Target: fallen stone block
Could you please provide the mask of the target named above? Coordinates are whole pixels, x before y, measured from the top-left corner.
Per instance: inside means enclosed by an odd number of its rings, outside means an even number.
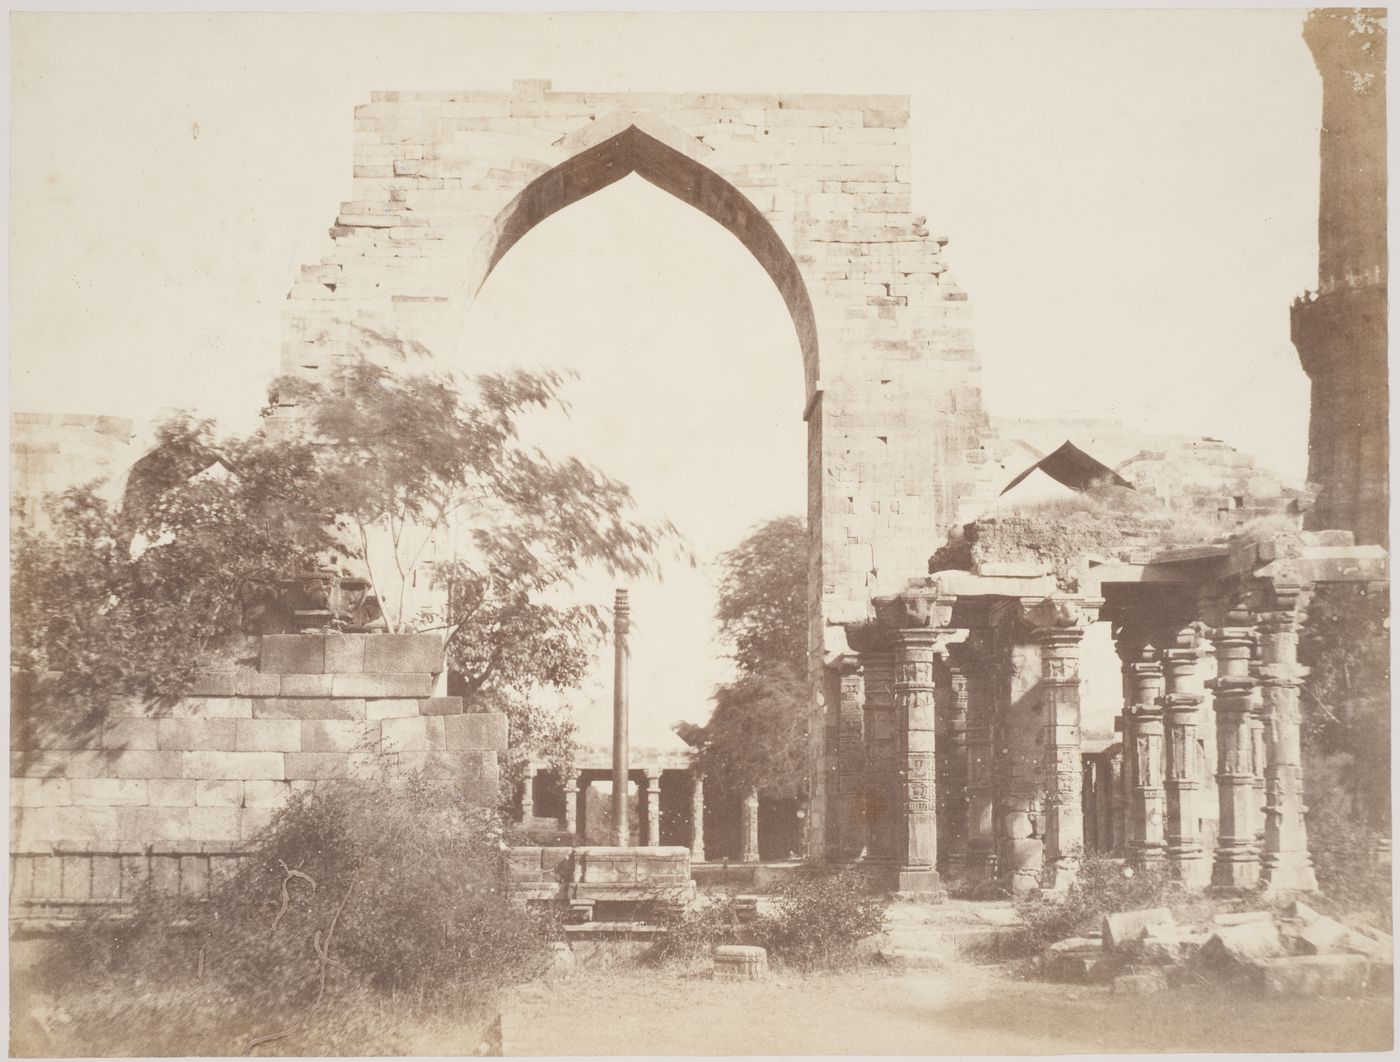
[[[1320,913],[1301,901],[1296,900],[1290,905],[1288,913],[1292,917],[1298,919],[1306,923],[1310,923],[1323,917]]]
[[[1158,993],[1167,990],[1169,986],[1167,979],[1159,970],[1148,973],[1123,974],[1114,978],[1111,985],[1111,991],[1117,995],[1145,995]]]
[[[1087,951],[1100,949],[1102,944],[1100,939],[1087,937],[1070,937],[1050,944],[1045,950],[1047,954],[1055,954],[1078,951]]]
[[[1175,922],[1169,909],[1158,908],[1116,913],[1105,916],[1102,931],[1103,947],[1107,949],[1116,948],[1126,941],[1139,939],[1149,926],[1169,927],[1174,928]]]
[[[1393,962],[1393,949],[1390,943],[1381,941],[1355,930],[1348,929],[1337,943],[1348,951],[1378,962],[1389,963]]]
[[[1263,959],[1280,957],[1285,953],[1276,925],[1271,921],[1251,922],[1229,926],[1221,926],[1216,929],[1201,949],[1200,956],[1203,961],[1224,965],[1235,965]]]
[[[1180,961],[1182,952],[1179,932],[1175,926],[1149,925],[1136,941],[1125,942],[1123,949],[1135,962],[1150,966],[1162,966],[1173,965]]]
[[[732,980],[761,980],[767,977],[768,969],[766,949],[757,946],[737,945],[717,946],[714,951],[714,975],[717,979]]]
[[[1044,975],[1051,980],[1070,983],[1093,983],[1102,982],[1121,969],[1121,964],[1115,961],[1100,948],[1058,953],[1046,957],[1042,967]]]
[[[1223,913],[1214,915],[1211,920],[1212,925],[1218,926],[1229,927],[1273,921],[1273,915],[1267,911],[1252,911],[1246,912]]]
[[[1256,960],[1252,965],[1252,978],[1257,988],[1265,995],[1286,996],[1352,995],[1366,991],[1370,976],[1370,964],[1362,955],[1332,955],[1292,956]]]
[[[1306,955],[1324,955],[1333,953],[1342,949],[1344,939],[1350,932],[1347,927],[1333,919],[1323,916],[1319,916],[1311,922],[1289,928],[1287,935],[1295,941],[1299,952]]]

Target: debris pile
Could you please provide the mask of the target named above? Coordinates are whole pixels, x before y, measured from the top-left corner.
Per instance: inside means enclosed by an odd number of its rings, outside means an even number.
[[[1180,986],[1228,982],[1271,996],[1320,995],[1354,995],[1369,991],[1389,991],[1393,969],[1393,939],[1374,928],[1355,928],[1323,915],[1299,901],[1282,913],[1263,911],[1217,914],[1202,926],[1179,926],[1167,908],[1118,912],[1105,917],[1099,934],[1064,939],[1049,946],[1037,960],[1041,973],[1054,980],[1108,985],[1117,994],[1149,994]]]

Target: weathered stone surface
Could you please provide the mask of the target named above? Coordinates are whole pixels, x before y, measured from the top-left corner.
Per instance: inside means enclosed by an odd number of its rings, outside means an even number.
[[[294,719],[268,718],[236,720],[235,727],[235,751],[292,752],[301,751],[301,721]]]
[[[331,634],[324,637],[324,670],[326,674],[357,673],[364,671],[365,644],[370,635],[358,634]]]
[[[266,635],[261,638],[259,671],[264,674],[322,674],[325,670],[325,640],[322,636],[311,634],[291,634],[287,635]]]
[[[408,718],[384,720],[379,724],[384,751],[409,752],[447,751],[445,718],[412,716]]]
[[[193,718],[189,719],[159,719],[158,724],[158,746],[161,750],[184,751],[233,751],[235,747],[235,720],[219,718]]]
[[[1341,949],[1350,931],[1345,926],[1333,919],[1320,915],[1308,923],[1284,927],[1282,934],[1292,942],[1296,942],[1296,950],[1303,954],[1324,955]]]
[[[279,779],[284,777],[284,755],[279,753],[259,752],[184,752],[178,754],[182,759],[182,777],[194,779]]]
[[[332,674],[284,674],[280,677],[279,694],[284,697],[316,697],[323,698],[330,697],[332,693]]]
[[[379,725],[360,720],[304,720],[301,724],[301,752],[373,752],[379,740]]]
[[[425,716],[442,716],[463,714],[463,702],[461,697],[429,697],[416,701],[418,713]]]
[[[1268,911],[1253,911],[1251,912],[1236,912],[1220,913],[1212,916],[1211,923],[1216,926],[1231,927],[1253,923],[1272,922],[1274,916]]]
[[[1148,927],[1158,927],[1175,928],[1175,922],[1169,909],[1162,908],[1115,913],[1104,917],[1102,932],[1103,947],[1110,949],[1115,948],[1124,942],[1140,938]]]
[[[508,719],[503,713],[473,713],[462,715],[448,716],[444,718],[447,749],[455,751],[486,751],[505,752],[508,742]]]
[[[1248,963],[1259,959],[1281,957],[1284,951],[1277,928],[1272,920],[1217,927],[1201,950],[1202,960],[1218,964],[1233,964]]]
[[[274,697],[254,699],[252,703],[253,719],[290,719],[294,720],[339,719],[345,720],[364,719],[366,715],[366,701],[360,698],[338,696],[331,698],[288,698]]]
[[[1059,954],[1068,952],[1091,951],[1102,948],[1102,942],[1100,938],[1082,937],[1070,937],[1050,944],[1046,949],[1047,954]]]
[[[364,636],[362,671],[366,673],[416,673],[437,674],[444,667],[443,640],[439,634],[380,634]]]
[[[1353,929],[1348,931],[1338,942],[1349,951],[1364,956],[1376,962],[1389,963],[1393,962],[1393,942],[1376,938],[1382,935],[1377,932],[1376,936],[1365,934]]]
[[[767,952],[763,947],[736,945],[724,945],[714,948],[714,975],[717,979],[736,980],[762,980],[768,976]]]
[[[333,676],[332,691],[335,698],[426,698],[431,695],[434,681],[430,673],[365,673],[360,674],[340,674]]]
[[[1358,994],[1366,990],[1370,977],[1370,963],[1361,955],[1328,955],[1296,956],[1259,959],[1250,964],[1250,979],[1264,995],[1309,997]]]

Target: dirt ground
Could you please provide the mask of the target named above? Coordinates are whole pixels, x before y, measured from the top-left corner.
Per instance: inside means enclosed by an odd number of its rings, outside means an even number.
[[[777,976],[765,983],[735,983],[632,967],[581,969],[545,985],[533,984],[505,1011],[503,1050],[511,1055],[795,1055],[818,1054],[908,1055],[1198,1052],[1382,1051],[1393,1045],[1393,1001],[1390,995],[1350,999],[1261,999],[1187,988],[1150,996],[1116,996],[1103,987],[1081,987],[1022,981],[989,967],[897,972],[874,969],[813,977]]]

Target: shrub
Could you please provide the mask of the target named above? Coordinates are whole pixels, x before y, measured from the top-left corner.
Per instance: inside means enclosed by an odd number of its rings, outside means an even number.
[[[889,901],[884,895],[873,894],[864,878],[848,871],[834,873],[817,870],[802,873],[783,886],[775,899],[773,913],[758,919],[754,927],[754,940],[785,962],[801,968],[827,968],[843,965],[851,961],[858,941],[882,930]]]
[[[1164,871],[1156,868],[1133,869],[1105,856],[1083,859],[1078,877],[1063,893],[1044,895],[1035,893],[1019,898],[1016,903],[1017,913],[1025,928],[1026,942],[1037,950],[1058,940],[1100,930],[1104,916],[1115,912],[1171,905],[1177,895]]]
[[[651,955],[654,961],[663,962],[689,963],[708,958],[715,946],[750,942],[751,934],[747,926],[740,921],[735,897],[731,894],[710,898],[707,904],[687,910],[674,910],[661,920],[666,933],[659,937]]]
[[[296,798],[280,812],[235,873],[215,882],[206,901],[147,894],[139,899],[130,918],[100,918],[65,935],[44,972],[50,985],[78,990],[71,1005],[81,1011],[84,998],[124,985],[132,999],[196,990],[191,1007],[203,999],[222,1000],[254,1017],[262,1015],[267,1027],[243,1029],[249,1038],[295,1028],[301,1043],[278,1044],[276,1052],[329,1053],[307,1038],[309,1030],[329,1028],[324,1009],[369,995],[415,1003],[450,1000],[463,1016],[486,1009],[500,990],[544,970],[554,927],[512,906],[504,893],[499,836],[492,814],[468,806],[450,784],[387,776],[365,783],[331,783]]]

